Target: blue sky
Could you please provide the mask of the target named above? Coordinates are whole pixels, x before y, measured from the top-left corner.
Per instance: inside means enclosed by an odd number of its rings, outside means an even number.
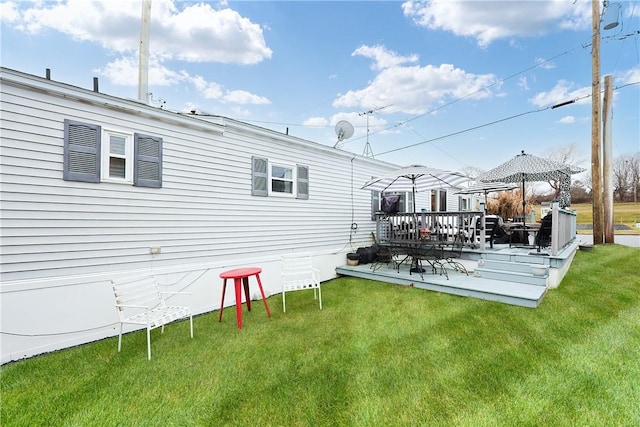
[[[591,3],[585,0],[477,1],[227,1],[223,2],[152,0],[149,85],[151,103],[173,111],[196,111],[202,114],[222,115],[332,146],[336,143],[335,124],[344,119],[353,125],[356,133],[338,147],[362,155],[367,139],[375,158],[404,165],[419,164],[462,171],[489,170],[523,151],[549,157],[571,146],[572,161],[589,169],[591,150]],[[98,76],[101,92],[125,98],[137,99],[138,48],[140,35],[141,2],[137,0],[64,0],[56,1],[1,1],[0,8],[2,23],[2,66],[42,76],[49,67],[52,79],[90,89]],[[602,33],[600,73],[613,75],[613,157],[640,152],[640,1],[621,1],[620,26]],[[576,99],[575,103],[553,110],[552,105]]]

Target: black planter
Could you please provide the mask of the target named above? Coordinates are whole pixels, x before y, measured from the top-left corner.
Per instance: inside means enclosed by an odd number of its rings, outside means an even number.
[[[347,265],[351,266],[355,266],[359,264],[360,254],[356,253],[348,253],[347,256]]]

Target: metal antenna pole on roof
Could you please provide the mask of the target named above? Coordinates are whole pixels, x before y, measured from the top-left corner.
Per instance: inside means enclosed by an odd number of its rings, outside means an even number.
[[[150,30],[151,0],[143,0],[142,3],[141,30],[140,34],[139,55],[138,86],[138,101],[148,104],[149,102],[148,80],[149,68],[149,52]]]
[[[369,142],[369,115],[375,112],[383,109],[388,107],[393,104],[388,105],[383,107],[374,108],[364,112],[360,113],[359,112],[359,116],[366,115],[366,133],[367,131],[366,137],[367,137],[365,146],[363,152],[363,157],[369,157],[374,158],[374,155],[371,146]]]

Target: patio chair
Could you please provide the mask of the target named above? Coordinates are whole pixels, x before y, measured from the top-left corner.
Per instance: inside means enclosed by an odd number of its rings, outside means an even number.
[[[465,241],[469,243],[474,247],[477,239],[476,235],[477,235],[478,222],[480,217],[478,216],[473,216],[470,222],[466,228],[465,226]]]
[[[425,271],[422,261],[427,261],[431,268],[432,274],[434,274],[440,271],[440,275],[444,275],[448,281],[448,274],[444,266],[444,252],[442,246],[438,244],[432,244],[424,242],[416,246],[408,247],[408,254],[411,258],[412,262],[410,270],[410,274],[416,272],[420,274],[421,279],[425,280],[423,274]]]
[[[486,215],[485,218],[485,242],[489,242],[491,248],[493,248],[494,240],[495,235],[497,230],[500,226],[501,218],[495,215]]]
[[[319,270],[313,267],[312,258],[310,254],[289,254],[282,256],[282,294],[283,312],[286,312],[286,292],[308,289],[313,289],[314,295],[314,299],[318,299],[320,309],[322,309],[322,304],[321,289],[319,277]]]
[[[154,275],[130,277],[111,281],[120,320],[120,326],[118,340],[118,352],[121,351],[122,336],[124,323],[142,326],[146,327],[147,337],[148,360],[151,360],[150,331],[161,326],[161,333],[164,333],[164,326],[176,320],[189,318],[191,339],[193,336],[193,324],[191,311],[188,307],[168,305],[165,299],[165,295],[190,294],[185,292],[167,292],[161,291]]]
[[[493,247],[495,233],[500,226],[501,218],[495,215],[485,215],[485,244],[487,241],[492,249]],[[471,242],[474,247],[480,243],[481,233],[480,234],[481,226],[481,221],[479,216],[474,216],[465,234],[466,241]]]
[[[465,266],[458,261],[462,255],[462,249],[464,245],[465,236],[463,232],[460,232],[455,235],[453,245],[450,249],[443,249],[442,259],[439,263],[444,266],[448,265],[454,270],[459,272],[464,273],[468,276],[469,274]]]
[[[550,246],[551,242],[552,217],[553,216],[549,212],[541,221],[540,229],[537,234],[535,239],[535,243],[538,248],[542,248]]]

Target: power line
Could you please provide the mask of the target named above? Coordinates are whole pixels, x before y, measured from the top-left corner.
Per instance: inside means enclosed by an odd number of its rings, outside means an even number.
[[[485,127],[502,122],[526,115],[543,111],[552,108],[550,107],[546,107],[541,109],[528,111],[504,118],[469,128],[427,140],[401,147],[386,151],[378,154],[381,155],[388,154],[428,143],[443,139],[461,134]]]
[[[475,126],[451,133],[416,143],[379,153],[379,155],[387,154],[411,148],[428,143],[444,139],[496,124],[527,115],[552,109],[577,102],[577,101],[591,97],[591,93],[583,96],[558,104],[524,112]],[[614,90],[619,90],[626,87],[640,84],[640,81],[636,81],[615,87]]]
[[[510,80],[522,74],[542,66],[561,57],[572,53],[577,50],[589,48],[592,45],[590,41],[557,54],[531,66],[523,69],[493,83],[479,89],[464,96],[454,99],[447,103],[441,105],[426,112],[404,120],[395,121],[393,124],[386,126],[377,126],[378,130],[369,132],[370,126],[366,125],[367,135],[354,138],[344,142],[348,144],[370,136],[393,129],[406,124],[450,106],[456,103],[471,97],[486,90]],[[332,125],[321,126],[317,125],[294,124],[283,122],[276,122],[253,120],[244,120],[251,123],[259,123],[294,127],[319,128],[332,127]],[[613,36],[603,37],[603,39],[614,39],[621,40],[635,36],[640,35],[640,31],[636,31],[630,33]]]

